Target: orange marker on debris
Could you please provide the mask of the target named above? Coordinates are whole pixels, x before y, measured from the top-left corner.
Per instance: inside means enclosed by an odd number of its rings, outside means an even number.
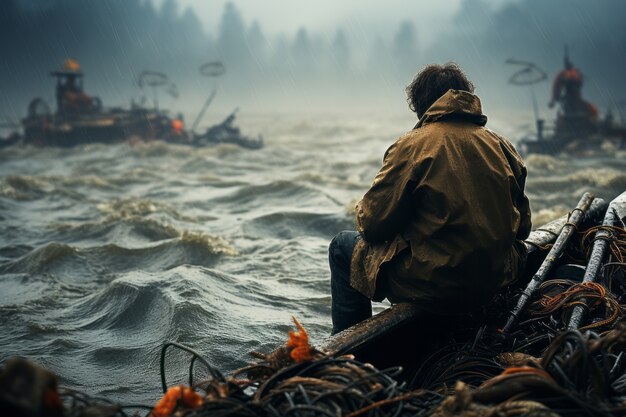
[[[313,358],[312,352],[312,348],[309,342],[308,334],[299,321],[292,315],[292,318],[299,331],[295,332],[291,331],[289,333],[289,340],[287,343],[287,347],[293,348],[290,353],[291,358],[296,362],[300,362],[310,360]]]
[[[152,411],[149,417],[169,417],[179,406],[188,409],[194,409],[203,405],[204,399],[190,387],[186,386],[176,386],[168,389],[164,396],[160,399]]]

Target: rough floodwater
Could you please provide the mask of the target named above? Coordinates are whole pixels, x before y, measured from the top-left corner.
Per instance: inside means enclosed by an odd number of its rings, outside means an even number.
[[[167,339],[184,343],[203,353],[210,362],[225,372],[246,364],[251,350],[266,351],[285,340],[294,314],[306,327],[315,341],[325,337],[331,329],[327,245],[337,231],[353,228],[353,205],[370,184],[381,163],[382,153],[397,136],[411,127],[411,119],[370,117],[359,118],[262,116],[248,119],[243,127],[247,133],[262,132],[266,139],[266,149],[251,151],[228,145],[203,150],[161,143],[94,145],[72,149],[9,148],[0,151],[0,361],[16,354],[34,359],[60,375],[63,385],[127,403],[152,403],[160,396],[159,348]],[[626,188],[626,154],[606,158],[568,159],[528,156],[529,177],[527,186],[536,225],[569,211],[586,189],[608,199]],[[170,381],[181,381],[189,357],[172,355]]]

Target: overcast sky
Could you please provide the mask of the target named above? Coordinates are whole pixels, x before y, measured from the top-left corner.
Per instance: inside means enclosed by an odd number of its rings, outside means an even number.
[[[78,57],[89,73],[89,88],[112,103],[128,101],[128,86],[141,70],[149,67],[175,76],[186,102],[198,107],[205,98],[198,88],[197,65],[208,60],[221,59],[233,69],[220,81],[226,93],[220,96],[221,101],[232,100],[225,106],[258,104],[261,108],[269,101],[289,107],[305,95],[308,103],[325,105],[329,96],[343,108],[369,103],[372,96],[386,108],[390,102],[404,104],[404,87],[418,68],[427,63],[454,60],[464,67],[487,102],[505,106],[528,106],[528,91],[506,83],[515,68],[505,65],[505,59],[512,57],[535,62],[552,78],[562,66],[564,45],[569,45],[572,58],[585,74],[585,96],[604,107],[614,106],[626,96],[626,58],[624,51],[626,36],[623,20],[626,9],[626,0],[274,0],[233,0],[247,27],[257,20],[269,42],[243,45],[230,35],[215,43],[227,0],[177,0],[179,18],[189,7],[200,20],[210,38],[201,35],[196,25],[172,26],[173,21],[186,24],[186,20],[145,12],[141,3],[153,4],[162,12],[163,0],[110,0],[90,0],[15,0],[25,9],[24,15],[0,26],[0,43],[11,58],[0,79],[0,89],[8,106],[23,109],[27,103],[14,104],[16,96],[24,102],[42,91],[50,91],[48,71],[68,56]],[[411,29],[401,31],[401,22],[408,20],[415,26],[417,45],[412,40]],[[335,41],[338,27],[346,31],[344,50]],[[549,80],[536,89],[540,96],[549,95]],[[309,38],[295,36],[302,26],[309,30]],[[346,58],[339,68],[340,57]],[[399,41],[392,39],[399,33]]]
[[[271,36],[282,32],[292,34],[303,26],[315,32],[334,32],[338,26],[344,27],[353,34],[370,34],[388,36],[395,31],[402,20],[409,19],[416,23],[420,44],[427,45],[449,25],[462,0],[308,0],[235,0],[234,3],[247,23],[258,19],[264,32]],[[208,33],[214,36],[217,30],[223,9],[228,0],[178,0],[182,10],[189,6],[193,8],[203,22]],[[504,4],[515,0],[485,0],[491,5]],[[159,5],[163,0],[156,0]]]

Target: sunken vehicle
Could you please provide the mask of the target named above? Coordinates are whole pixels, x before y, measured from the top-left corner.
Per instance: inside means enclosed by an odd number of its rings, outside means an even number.
[[[236,109],[223,122],[210,127],[203,133],[185,130],[182,114],[172,118],[167,112],[157,109],[156,88],[167,84],[167,76],[158,72],[144,71],[139,76],[140,87],[147,86],[152,88],[154,95],[154,108],[147,108],[132,102],[131,109],[115,108],[104,108],[100,99],[86,94],[83,87],[83,74],[77,61],[69,58],[64,63],[62,70],[50,73],[56,80],[56,111],[52,112],[47,103],[41,98],[34,98],[28,106],[27,115],[22,121],[23,135],[19,138],[22,143],[37,146],[48,146],[69,147],[93,143],[103,143],[107,144],[138,140],[145,141],[160,140],[185,145],[202,147],[225,143],[230,143],[250,149],[258,149],[264,146],[262,136],[254,138],[244,136],[234,124]]]
[[[582,73],[574,65],[570,59],[566,47],[564,61],[564,67],[556,76],[553,82],[549,107],[558,106],[557,116],[553,125],[547,126],[544,119],[540,118],[537,104],[532,85],[548,78],[543,70],[533,63],[508,59],[507,63],[520,65],[524,66],[509,79],[509,83],[524,86],[530,86],[532,98],[536,128],[536,133],[532,136],[521,139],[520,148],[523,154],[558,154],[563,152],[582,156],[586,155],[609,154],[617,150],[626,149],[626,123],[622,114],[621,123],[616,122],[613,113],[610,109],[601,118],[596,106],[582,97],[582,90],[584,78]]]
[[[164,139],[173,134],[176,123],[160,111],[133,106],[130,110],[118,108],[104,109],[100,98],[87,95],[83,88],[83,74],[77,61],[69,59],[64,62],[63,70],[50,73],[56,80],[56,111],[52,113],[46,102],[40,98],[33,99],[28,106],[27,115],[22,121],[24,143],[37,146],[50,146],[69,147],[91,143],[115,143],[137,137],[145,140],[156,139]]]

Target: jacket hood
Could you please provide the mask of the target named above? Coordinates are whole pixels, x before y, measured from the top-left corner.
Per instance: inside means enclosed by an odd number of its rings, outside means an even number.
[[[457,118],[464,119],[476,124],[483,126],[487,123],[487,117],[482,112],[480,99],[475,95],[466,91],[450,89],[436,101],[432,104],[414,128],[417,128],[425,124],[435,122],[444,119],[453,119]]]

